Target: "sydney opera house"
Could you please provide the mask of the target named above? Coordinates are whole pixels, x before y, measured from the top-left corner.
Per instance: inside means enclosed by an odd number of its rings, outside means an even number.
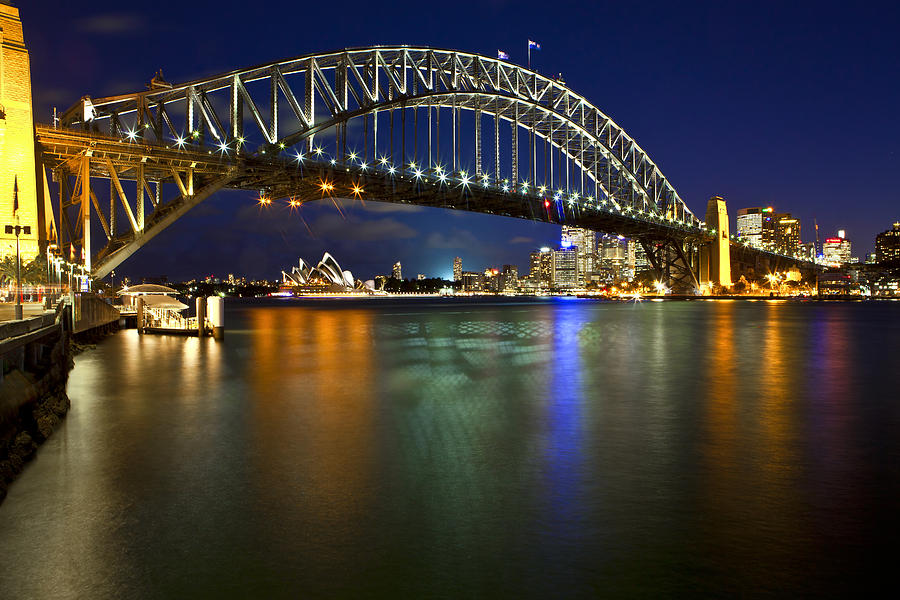
[[[374,287],[372,283],[355,280],[350,270],[342,270],[339,264],[330,253],[326,252],[315,267],[300,258],[298,266],[293,267],[290,273],[282,271],[282,291],[302,294],[365,293],[372,291]]]

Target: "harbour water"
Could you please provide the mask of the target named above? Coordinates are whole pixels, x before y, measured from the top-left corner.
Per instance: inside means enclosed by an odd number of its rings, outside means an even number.
[[[0,504],[0,594],[3,598],[344,597],[590,597],[838,595],[891,581],[893,569],[882,570],[883,544],[896,545],[900,491],[900,303],[812,303],[725,301],[609,303],[572,299],[494,302],[413,300],[229,301],[225,341],[118,333],[77,358],[68,388],[73,410]]]

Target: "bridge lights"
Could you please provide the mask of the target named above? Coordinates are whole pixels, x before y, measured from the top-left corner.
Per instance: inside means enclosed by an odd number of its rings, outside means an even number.
[[[261,207],[266,207],[270,205],[271,205],[272,200],[268,196],[261,192],[258,202]]]
[[[241,145],[245,143],[245,138],[241,136],[237,138],[237,141],[238,145]]]
[[[547,187],[545,186],[540,186],[539,191],[542,195],[546,193],[547,189]]]
[[[330,194],[334,189],[333,183],[327,180],[320,180],[319,186],[323,194]]]
[[[178,148],[182,148],[186,145],[186,141],[183,137],[179,136],[175,138],[175,142],[178,147]]]
[[[367,163],[366,162],[362,162],[360,165],[360,168],[364,171],[366,171],[368,167]]]
[[[336,159],[332,158],[330,161],[331,166],[336,164]]]
[[[350,160],[353,161],[357,159],[357,154],[354,152],[352,152],[348,155]]]
[[[227,154],[229,147],[227,143],[223,141],[219,143],[218,148],[219,152],[223,154]]]
[[[301,206],[302,202],[296,199],[295,197],[291,197],[289,200],[289,204],[292,209],[297,208]]]
[[[387,156],[382,156],[379,160],[380,164],[383,166],[387,165],[388,164],[388,160]]]
[[[314,151],[316,155],[317,156],[321,156],[323,152],[323,149],[320,147],[316,147]]]
[[[423,174],[423,173],[421,170],[421,169],[416,168],[414,172],[416,179],[421,179]]]
[[[296,150],[295,155],[295,159],[297,163],[301,163],[304,159],[304,155]]]
[[[284,142],[280,142],[279,144],[279,148],[281,149],[285,149],[285,144]]]
[[[548,199],[544,199],[544,204],[545,208],[549,209],[550,205],[550,201]]]
[[[137,135],[136,131],[132,129],[128,129],[126,132],[126,137],[130,140],[128,141],[133,141],[136,139]]]

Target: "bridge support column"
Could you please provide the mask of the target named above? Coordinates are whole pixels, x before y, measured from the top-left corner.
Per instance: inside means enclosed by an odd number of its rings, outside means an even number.
[[[694,270],[694,262],[690,258],[692,251],[681,241],[670,239],[641,239],[640,242],[648,259],[653,267],[659,281],[663,283],[676,293],[690,294],[699,288],[697,277]]]
[[[19,239],[22,260],[27,260],[37,255],[39,248],[38,240],[44,236],[39,220],[39,211],[45,208],[37,203],[37,181],[36,152],[31,87],[29,54],[24,41],[23,30],[18,9],[0,2],[0,259],[16,254],[16,235],[5,233],[5,225],[29,226],[31,233],[21,235]],[[14,190],[17,190],[18,210],[14,211]]]
[[[702,247],[700,254],[700,269],[701,283],[728,288],[732,286],[730,248],[729,223],[725,199],[719,196],[712,196],[708,202],[706,217],[706,226],[715,232],[715,239]]]
[[[90,207],[91,200],[90,175],[90,157],[85,156],[82,160],[80,179],[81,179],[81,198],[82,240],[82,245],[83,263],[88,273],[90,273],[91,267],[91,245],[90,226],[91,222]]]

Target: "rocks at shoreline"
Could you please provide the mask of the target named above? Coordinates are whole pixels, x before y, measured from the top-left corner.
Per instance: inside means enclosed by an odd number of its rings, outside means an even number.
[[[78,346],[64,336],[52,348],[49,361],[39,374],[14,370],[6,373],[0,385],[0,454],[0,503],[6,496],[7,490],[12,481],[20,474],[28,460],[33,457],[38,446],[46,440],[59,425],[71,406],[65,390],[69,371],[74,365],[73,354],[95,346]]]

